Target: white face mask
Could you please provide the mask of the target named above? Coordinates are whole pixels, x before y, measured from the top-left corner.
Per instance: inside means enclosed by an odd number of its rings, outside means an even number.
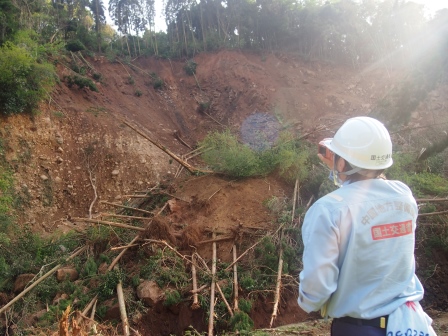
[[[339,174],[341,174],[336,168],[336,163],[334,160],[333,164],[333,168],[330,172],[329,179],[334,182],[335,185],[339,187],[343,187],[342,186],[344,183],[345,182],[341,180],[339,176]],[[355,167],[350,170],[343,173],[347,176],[357,173],[359,173],[362,169],[358,167]]]

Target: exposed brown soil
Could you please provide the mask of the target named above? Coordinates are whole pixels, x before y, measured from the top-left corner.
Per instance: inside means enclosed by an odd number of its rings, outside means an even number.
[[[92,206],[93,217],[112,209],[101,201],[120,203],[131,200],[128,196],[138,191],[147,190],[161,183],[170,187],[171,207],[147,235],[152,239],[164,239],[185,252],[195,245],[199,254],[210,261],[211,244],[199,242],[211,239],[211,229],[237,236],[242,251],[267,231],[272,231],[272,215],[262,203],[270,197],[291,198],[293,187],[272,176],[260,179],[231,180],[216,175],[192,176],[184,171],[175,179],[179,166],[171,158],[122,122],[126,120],[180,156],[189,153],[208,132],[228,128],[237,133],[245,120],[256,112],[268,113],[276,117],[280,125],[298,134],[310,133],[307,139],[314,142],[328,136],[348,117],[368,114],[379,99],[384,96],[401,77],[400,72],[388,77],[381,68],[364,72],[322,63],[305,62],[295,55],[279,54],[259,55],[233,51],[221,51],[217,53],[204,53],[194,57],[198,65],[196,77],[186,75],[181,61],[139,58],[133,62],[133,67],[99,58],[89,62],[102,77],[98,94],[87,89],[68,88],[63,81],[56,88],[50,100],[36,117],[17,116],[2,119],[2,136],[8,138],[7,160],[16,163],[17,190],[25,190],[30,196],[30,208],[18,215],[19,224],[48,235],[73,229],[81,229],[85,225],[70,220],[75,217],[87,217],[94,198],[92,183],[96,186],[99,199]],[[180,335],[190,324],[200,331],[206,330],[205,312],[191,309],[187,303],[173,310],[160,305],[152,308],[133,327],[145,335]],[[446,253],[433,254],[434,272],[423,279],[426,289],[425,305],[440,327],[439,335],[448,335],[446,317],[439,314],[448,308],[448,267]],[[413,116],[409,127],[426,126],[436,120],[445,121],[448,87],[444,86],[434,90]],[[284,289],[275,327],[318,318],[300,311],[294,290]],[[266,328],[269,324],[273,301],[269,295],[266,299],[257,301],[251,314],[256,328]],[[218,258],[227,262],[231,260],[232,240],[218,243]],[[150,75],[153,71],[166,83],[161,90],[154,90]],[[313,335],[328,335],[328,325],[318,325]],[[418,258],[420,268],[424,268],[430,261],[423,255]],[[59,65],[61,77],[71,74],[66,67]],[[210,103],[210,109],[201,112],[201,103]],[[407,141],[405,136],[398,134],[396,141]],[[198,160],[190,159],[191,164],[201,166]],[[132,262],[132,255],[122,262]]]

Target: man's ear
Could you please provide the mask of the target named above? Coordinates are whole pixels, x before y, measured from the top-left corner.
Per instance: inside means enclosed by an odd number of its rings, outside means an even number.
[[[345,159],[344,159],[341,157],[339,157],[336,163],[336,168],[338,172],[342,173],[346,171],[346,163]]]

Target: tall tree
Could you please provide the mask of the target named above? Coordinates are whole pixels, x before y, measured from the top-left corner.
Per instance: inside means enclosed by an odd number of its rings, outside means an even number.
[[[102,0],[92,0],[89,5],[90,8],[93,14],[95,21],[95,29],[97,37],[97,42],[98,52],[101,52],[101,39],[102,41],[101,34],[102,26],[104,25],[106,20],[105,13],[105,9]]]

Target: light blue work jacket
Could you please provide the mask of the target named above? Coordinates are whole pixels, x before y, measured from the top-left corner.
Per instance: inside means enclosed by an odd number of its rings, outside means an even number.
[[[307,312],[316,311],[326,306],[326,315],[333,318],[347,316],[358,318],[370,319],[390,314],[398,307],[407,301],[420,301],[423,297],[423,288],[415,273],[414,247],[416,222],[418,211],[416,202],[410,189],[402,182],[377,179],[371,179],[348,184],[321,198],[307,211],[302,228],[302,236],[304,244],[303,269],[300,275],[299,295],[298,304]]]

